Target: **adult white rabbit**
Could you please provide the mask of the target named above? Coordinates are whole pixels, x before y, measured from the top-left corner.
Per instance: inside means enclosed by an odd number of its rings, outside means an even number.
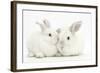
[[[37,22],[35,23],[38,24],[40,26],[41,30],[40,32],[32,33],[32,34],[28,40],[28,46],[29,56],[40,57],[41,58],[42,57],[46,57],[55,56],[57,52],[56,43],[57,45],[57,35],[58,37],[57,32],[50,28],[50,22],[49,24],[48,19],[47,21],[46,19],[41,22],[43,23]]]
[[[59,30],[59,41],[57,45],[57,47],[61,55],[66,56],[77,55],[81,54],[83,46],[83,41],[81,35],[82,34],[77,34],[77,33],[81,26],[82,22],[80,21],[78,21],[74,23],[69,27],[67,27],[60,29]]]

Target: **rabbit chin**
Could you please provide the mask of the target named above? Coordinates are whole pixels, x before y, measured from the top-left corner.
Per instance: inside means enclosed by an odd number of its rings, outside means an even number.
[[[63,56],[73,56],[80,55],[81,54],[81,50],[78,48],[73,48],[73,49],[67,46],[67,47],[62,48],[63,54],[62,52]]]
[[[57,41],[57,39],[53,39],[50,38],[43,40],[49,44],[56,45]]]
[[[57,37],[53,37],[51,38],[45,38],[45,41],[50,44],[55,45],[56,45],[58,40],[57,41]]]

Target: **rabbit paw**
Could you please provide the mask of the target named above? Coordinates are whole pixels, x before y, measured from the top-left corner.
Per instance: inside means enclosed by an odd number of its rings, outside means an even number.
[[[38,54],[37,52],[35,56],[38,58],[43,58],[44,56],[44,54],[40,52]]]

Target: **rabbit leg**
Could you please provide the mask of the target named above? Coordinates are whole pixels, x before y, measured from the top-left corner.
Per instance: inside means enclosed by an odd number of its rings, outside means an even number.
[[[35,57],[39,58],[43,58],[44,56],[45,55],[41,52],[37,52],[35,55]]]

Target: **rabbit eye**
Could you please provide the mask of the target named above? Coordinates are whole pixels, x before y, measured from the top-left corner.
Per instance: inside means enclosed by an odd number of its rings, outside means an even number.
[[[68,35],[67,40],[70,40],[70,37]]]
[[[50,32],[49,34],[50,38],[52,36]]]

